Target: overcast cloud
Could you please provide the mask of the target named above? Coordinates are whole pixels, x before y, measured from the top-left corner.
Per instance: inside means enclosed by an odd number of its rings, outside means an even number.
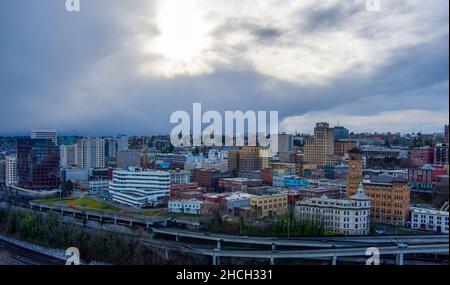
[[[169,123],[171,112],[178,110],[191,111],[193,102],[202,102],[204,110],[279,110],[281,130],[311,132],[316,121],[327,121],[334,126],[339,123],[355,131],[442,132],[449,115],[448,53],[449,29],[448,0],[381,0],[380,12],[367,11],[364,0],[282,0],[162,0],[158,1],[130,0],[81,0],[81,12],[69,13],[65,10],[65,0],[3,0],[0,6],[0,134],[22,133],[32,128],[57,128],[61,133],[94,134],[145,134],[168,133],[172,127]]]

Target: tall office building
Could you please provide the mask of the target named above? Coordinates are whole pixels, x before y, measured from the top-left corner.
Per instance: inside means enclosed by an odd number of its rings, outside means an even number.
[[[448,154],[448,150],[449,148],[447,144],[438,144],[434,149],[434,164],[441,165],[448,165],[449,163]]]
[[[140,151],[134,150],[122,150],[117,153],[117,168],[123,169],[127,169],[130,167],[140,167],[141,163],[141,155]]]
[[[239,171],[239,150],[230,150],[232,151],[228,151],[228,155],[227,159],[228,169],[233,175],[237,175]]]
[[[96,168],[105,168],[105,140],[101,138],[90,137],[92,138],[83,138],[78,140],[77,145],[77,162],[78,166],[85,169]]]
[[[334,139],[337,140],[348,139],[349,137],[349,130],[341,126],[335,126],[333,129]]]
[[[314,131],[314,136],[309,138],[305,139],[305,143],[304,154],[305,163],[312,164],[319,166],[323,166],[328,165],[334,156],[334,133],[333,128],[330,128],[328,123],[321,122],[316,124]]]
[[[232,172],[236,175],[238,172],[240,176],[252,172],[256,170],[261,170],[269,167],[269,157],[270,149],[266,147],[247,146],[238,151],[228,151],[228,170]]]
[[[125,135],[118,135],[115,137],[117,144],[117,151],[124,151],[129,149],[129,144],[128,137]]]
[[[118,135],[113,137],[109,137],[105,139],[105,144],[106,156],[109,157],[116,157],[118,152],[123,151],[129,150],[129,146],[128,137],[124,135]]]
[[[31,130],[31,139],[50,139],[56,146],[57,144],[57,131],[52,129],[35,129]]]
[[[110,157],[115,158],[117,155],[117,142],[115,138],[111,138],[111,137],[105,139],[105,152],[106,157]]]
[[[77,164],[77,145],[75,144],[73,145],[61,145],[60,148],[60,165],[62,168],[66,168],[72,166],[76,166]]]
[[[293,136],[292,134],[280,133],[282,134],[278,134],[278,153],[283,152],[288,152],[292,151],[293,143]]]
[[[58,189],[60,185],[60,165],[59,148],[53,143],[51,139],[19,139],[17,146],[17,185],[22,188],[33,190],[49,190]]]
[[[5,182],[6,186],[8,186],[13,185],[17,183],[17,161],[16,156],[7,156],[5,159]]]

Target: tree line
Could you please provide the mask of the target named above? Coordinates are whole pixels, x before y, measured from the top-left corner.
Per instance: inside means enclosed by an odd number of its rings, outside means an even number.
[[[160,264],[162,261],[161,257],[153,251],[146,247],[138,240],[130,238],[114,233],[89,230],[62,223],[61,217],[55,213],[43,214],[8,208],[0,208],[0,232],[8,236],[38,244],[45,247],[64,249],[71,247],[75,247],[79,249],[82,259],[88,262],[94,260],[117,265]]]

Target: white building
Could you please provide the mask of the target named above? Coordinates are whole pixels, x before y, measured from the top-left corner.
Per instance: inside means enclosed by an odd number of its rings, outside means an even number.
[[[208,153],[208,159],[227,159],[228,157],[228,151],[224,150],[211,149]]]
[[[202,161],[202,166],[199,168],[205,168],[203,169],[209,170],[216,169],[222,171],[228,171],[228,160],[226,159],[204,159],[206,160]]]
[[[57,131],[52,129],[35,129],[31,130],[31,139],[51,139],[54,144],[57,145]]]
[[[92,194],[96,194],[104,192],[109,190],[109,185],[110,181],[106,180],[97,180],[93,181],[89,181],[89,192]]]
[[[84,138],[78,140],[77,145],[77,162],[78,166],[85,169],[96,168],[105,168],[105,140],[101,138]]]
[[[143,171],[139,168],[130,168],[127,170],[119,170],[113,172],[113,180],[109,186],[109,191],[112,197],[113,201],[137,208],[141,208],[147,205],[153,204],[163,197],[169,196],[170,190],[170,173],[161,171]]]
[[[77,165],[77,145],[75,144],[73,145],[61,145],[60,148],[60,165],[63,169],[68,167]]]
[[[8,186],[13,185],[17,183],[17,160],[16,156],[6,156],[5,161],[5,182],[6,186]]]
[[[170,200],[168,204],[169,211],[172,213],[180,213],[189,214],[200,215],[201,213],[201,207],[204,202],[204,201],[199,200],[192,199],[188,200]]]
[[[371,203],[370,198],[366,195],[362,184],[361,183],[357,193],[348,200],[342,199],[331,199],[324,196],[320,198],[310,198],[296,203],[296,214],[299,219],[303,220],[322,221],[326,230],[348,235],[366,235],[370,233],[370,215]]]
[[[178,184],[189,184],[191,181],[191,171],[177,169],[175,170],[170,171],[170,181],[171,185]]]
[[[413,207],[411,207],[411,228],[416,229],[431,231],[449,234],[449,227],[448,223],[449,219],[449,212],[440,210],[428,209]]]

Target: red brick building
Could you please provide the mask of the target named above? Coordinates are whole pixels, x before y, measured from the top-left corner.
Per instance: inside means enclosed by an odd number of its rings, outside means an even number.
[[[203,169],[194,169],[193,172],[192,180],[193,182],[197,182],[199,186],[207,188],[207,190],[214,192],[218,187],[218,181],[222,178],[231,178],[232,176],[231,172],[226,172],[214,169],[209,170]]]
[[[261,170],[261,179],[264,185],[272,185],[273,183],[273,172],[272,168],[266,168]]]
[[[434,149],[429,147],[425,147],[423,148],[416,148],[410,149],[409,154],[409,160],[412,166],[415,167],[419,167],[425,164],[433,164],[434,160]]]
[[[176,200],[195,199],[203,199],[204,192],[206,192],[206,188],[198,186],[198,183],[194,182],[195,183],[183,184],[175,184],[170,186],[170,199]]]

